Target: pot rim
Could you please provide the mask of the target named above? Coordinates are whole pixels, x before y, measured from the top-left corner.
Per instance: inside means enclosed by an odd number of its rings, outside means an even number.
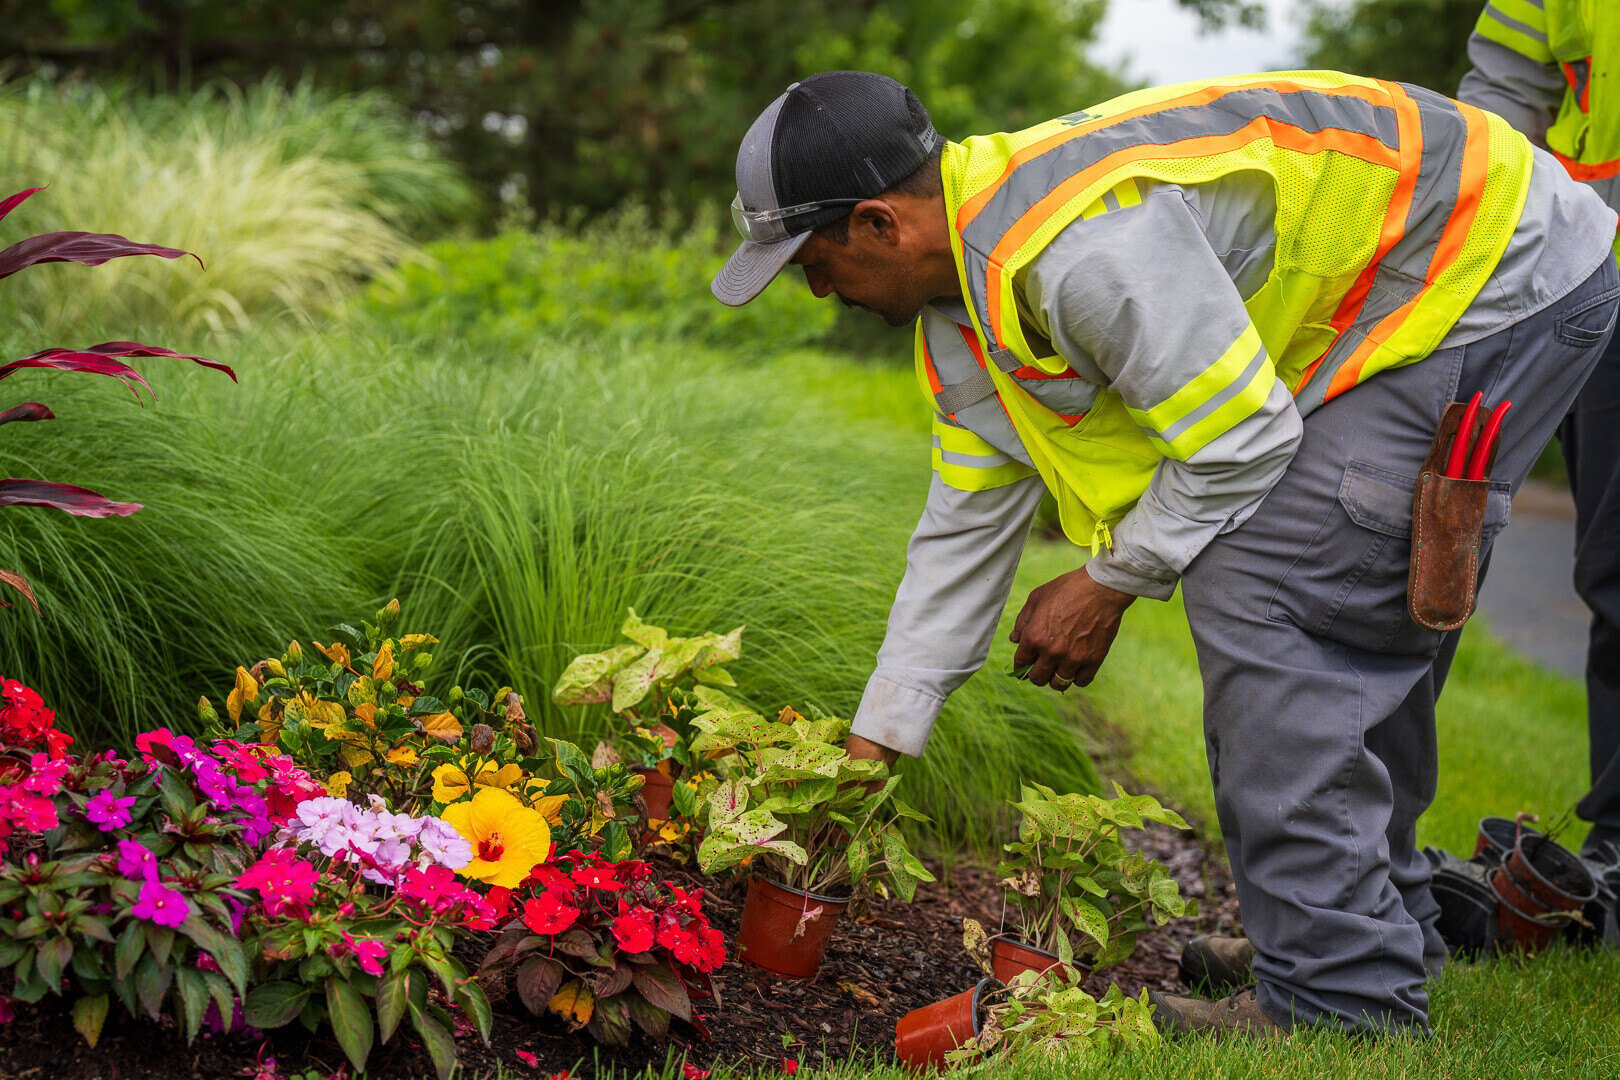
[[[751,880],[757,880],[777,887],[787,892],[825,903],[848,904],[853,898],[853,891],[842,896],[834,896],[815,893],[788,885],[767,872],[757,869],[751,869],[750,874]]]
[[[1589,887],[1583,892],[1574,892],[1553,883],[1537,868],[1525,848],[1524,838],[1515,844],[1510,853],[1510,859],[1515,856],[1537,882],[1546,888],[1583,905],[1597,897],[1597,880],[1580,856],[1542,834],[1538,838],[1537,854],[1549,850],[1558,861],[1585,874]],[[1504,861],[1504,870],[1519,884],[1517,877]]]
[[[974,987],[971,1003],[971,1021],[973,1028],[973,1037],[977,1036],[982,1025],[980,1016],[981,1008],[981,1000],[989,983],[995,983],[1002,986],[993,976],[983,976]]]

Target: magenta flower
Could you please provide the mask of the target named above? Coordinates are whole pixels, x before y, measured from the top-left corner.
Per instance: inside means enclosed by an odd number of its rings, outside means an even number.
[[[258,890],[263,901],[266,913],[273,918],[283,914],[302,915],[314,896],[314,888],[320,874],[313,865],[298,858],[293,851],[285,849],[273,849],[264,853],[256,863],[242,874],[235,883],[238,888]]]
[[[116,798],[110,790],[103,790],[90,799],[85,809],[85,817],[104,832],[112,831],[127,826],[131,820],[131,809],[136,801],[135,797]]]
[[[192,913],[192,907],[182,892],[169,888],[153,878],[142,885],[138,899],[130,912],[133,916],[167,927],[179,927]]]
[[[156,856],[139,842],[132,840],[119,841],[117,846],[119,854],[117,868],[119,873],[130,880],[156,881],[158,876],[158,868]]]

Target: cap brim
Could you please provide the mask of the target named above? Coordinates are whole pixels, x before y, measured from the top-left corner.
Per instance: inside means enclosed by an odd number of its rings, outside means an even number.
[[[751,241],[744,241],[711,282],[711,293],[721,302],[730,306],[742,306],[762,292],[812,234],[807,231],[771,244],[761,244]]]

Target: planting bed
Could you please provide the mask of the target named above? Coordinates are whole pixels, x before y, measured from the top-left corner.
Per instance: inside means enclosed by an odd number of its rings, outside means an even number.
[[[819,975],[809,982],[780,981],[731,957],[714,979],[723,1003],[698,1004],[713,1038],[704,1041],[687,1025],[676,1021],[668,1051],[704,1068],[713,1063],[775,1067],[784,1055],[811,1069],[824,1058],[846,1058],[852,1050],[891,1052],[895,1021],[910,1010],[973,986],[979,976],[961,950],[961,919],[973,916],[992,929],[999,924],[1002,899],[991,872],[958,866],[948,880],[919,886],[915,904],[878,903],[856,919],[842,920]],[[65,1011],[47,1002],[36,1008],[20,1008],[16,1020],[0,1027],[0,1080],[160,1080],[270,1076],[255,1059],[275,1057],[278,1076],[291,1077],[313,1067],[326,1076],[347,1067],[336,1041],[282,1028],[270,1040],[205,1036],[189,1048],[177,1032],[148,1023],[110,1020],[98,1048],[88,1049],[73,1031]],[[1177,988],[1176,959],[1183,944],[1198,932],[1230,932],[1237,907],[1227,869],[1194,836],[1152,825],[1140,847],[1169,867],[1187,895],[1199,899],[1200,916],[1143,934],[1134,957],[1087,983],[1095,994],[1114,978],[1128,991]],[[584,1078],[611,1064],[629,1074],[664,1060],[665,1049],[638,1033],[628,1048],[598,1048],[585,1033],[571,1034],[555,1019],[535,1020],[514,1001],[496,1001],[493,1043],[487,1049],[472,1032],[457,1038],[467,1077],[492,1074],[498,1062],[512,1075],[547,1077],[566,1068]],[[382,1077],[431,1076],[429,1057],[405,1029],[371,1058],[371,1075]],[[708,905],[714,925],[733,939],[747,884],[741,875],[712,889]],[[697,887],[712,886],[693,870],[667,865],[672,880]],[[531,1069],[517,1054],[533,1053],[539,1065]],[[784,1034],[798,1041],[784,1050]]]

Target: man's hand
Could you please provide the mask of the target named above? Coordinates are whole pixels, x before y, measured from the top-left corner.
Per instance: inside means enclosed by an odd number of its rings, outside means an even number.
[[[1118,632],[1123,613],[1136,597],[1101,585],[1082,568],[1054,579],[1032,591],[1018,617],[1009,639],[1018,644],[1014,660],[1015,669],[1028,668],[1026,679],[1064,692],[1071,685],[1087,685],[1093,680]]]
[[[897,751],[859,736],[851,734],[846,739],[844,746],[845,751],[850,758],[858,760],[880,760],[892,767],[900,756]]]

